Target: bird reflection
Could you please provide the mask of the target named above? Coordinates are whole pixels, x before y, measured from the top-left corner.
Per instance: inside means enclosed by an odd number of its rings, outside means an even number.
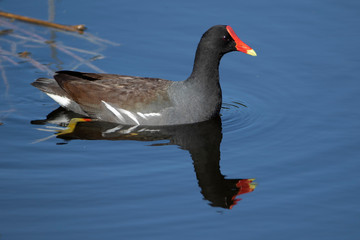
[[[134,126],[126,126],[88,119],[60,107],[49,114],[45,120],[34,120],[30,123],[38,125],[53,124],[67,128],[56,128],[50,129],[48,125],[46,129],[53,132],[55,130],[57,134],[51,135],[68,141],[73,139],[94,140],[128,140],[147,141],[166,140],[170,141],[165,145],[178,145],[181,149],[189,151],[193,160],[194,169],[202,195],[207,200],[211,206],[231,209],[239,200],[239,195],[251,192],[255,189],[254,179],[227,179],[220,171],[220,146],[222,138],[222,131],[221,118],[218,116],[211,120],[194,124],[171,126],[156,127]],[[160,145],[165,144],[153,144],[153,146]]]

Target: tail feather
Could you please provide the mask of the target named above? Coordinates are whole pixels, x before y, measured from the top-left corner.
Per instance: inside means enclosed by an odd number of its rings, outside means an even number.
[[[40,78],[30,84],[32,85],[45,93],[60,105],[65,108],[72,111],[83,115],[88,116],[82,109],[80,105],[75,102],[59,85],[55,79],[44,78]]]
[[[67,96],[66,92],[59,86],[55,79],[43,78],[38,78],[37,80],[30,84],[33,86],[46,93],[50,93],[51,94]]]

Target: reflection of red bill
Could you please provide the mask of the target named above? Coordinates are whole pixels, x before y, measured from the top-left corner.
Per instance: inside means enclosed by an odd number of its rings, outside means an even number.
[[[233,204],[228,208],[230,209],[240,201],[242,199],[236,199],[236,197],[242,194],[248,193],[254,191],[254,190],[256,187],[256,183],[252,182],[256,179],[241,179],[236,183],[236,187],[239,189],[237,194],[232,197],[232,200]]]

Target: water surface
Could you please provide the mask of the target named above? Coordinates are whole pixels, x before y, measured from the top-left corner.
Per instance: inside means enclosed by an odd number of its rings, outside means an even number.
[[[70,33],[0,18],[0,30],[13,29],[0,37],[0,123],[0,232],[2,239],[218,239],[227,237],[251,239],[355,239],[359,237],[360,201],[359,184],[360,127],[359,42],[360,4],[356,1],[303,1],[299,2],[258,0],[249,2],[231,1],[226,4],[215,1],[180,2],[146,1],[129,2],[117,1],[88,2],[42,1],[2,1],[2,10],[43,19],[54,18],[56,22],[72,25],[83,23],[89,27],[85,34]],[[97,122],[79,123],[73,132],[64,135],[65,121],[72,114],[61,109],[49,98],[30,85],[35,78],[51,76],[52,72],[65,69],[71,70],[114,73],[179,80],[185,79],[191,71],[196,46],[202,33],[214,24],[230,24],[243,41],[253,47],[258,54],[256,58],[240,53],[230,53],[223,58],[220,68],[224,102],[220,118],[199,124],[169,128],[144,128],[132,129]],[[19,52],[30,52],[30,58],[17,57]]]

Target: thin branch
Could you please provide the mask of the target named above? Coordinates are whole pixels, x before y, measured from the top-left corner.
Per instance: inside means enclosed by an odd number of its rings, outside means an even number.
[[[6,12],[0,11],[0,16],[27,22],[31,23],[45,26],[59,29],[67,31],[70,31],[82,33],[84,32],[86,28],[85,25],[82,24],[69,26],[70,25],[65,25],[54,23],[47,21],[37,19],[24,16],[10,13]]]

